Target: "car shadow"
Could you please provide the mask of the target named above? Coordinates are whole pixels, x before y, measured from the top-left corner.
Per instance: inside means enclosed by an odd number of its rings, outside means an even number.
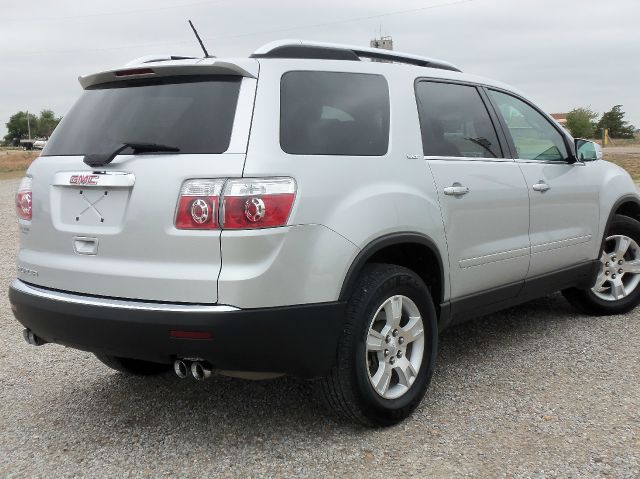
[[[556,328],[565,325],[570,325],[575,321],[583,321],[586,317],[577,312],[559,293],[541,298],[489,315],[473,319],[449,328],[440,334],[439,353],[439,363],[447,362],[456,363],[464,362],[470,356],[476,357],[480,350],[489,351],[516,345],[522,346],[533,336],[538,336],[542,330],[552,327]]]
[[[108,371],[77,388],[66,387],[63,395],[49,397],[49,407],[65,409],[65,422],[78,431],[86,429],[85,421],[89,420],[103,423],[108,426],[109,434],[137,434],[144,435],[145,431],[162,431],[190,442],[209,441],[220,431],[231,429],[236,430],[235,440],[249,442],[261,438],[269,440],[279,434],[310,434],[329,435],[349,431],[357,434],[361,428],[339,418],[319,405],[312,396],[308,383],[285,377],[266,381],[251,381],[214,376],[206,381],[199,382],[192,379],[179,379],[171,373],[156,377],[141,378]],[[481,364],[486,353],[505,347],[523,347],[536,331],[549,326],[568,325],[584,319],[569,306],[559,295],[553,295],[451,328],[441,335],[439,361],[434,380],[438,385],[439,393],[447,385],[447,373],[471,362]],[[427,408],[434,399],[431,392],[420,407]],[[100,368],[101,364],[91,359],[91,367]]]

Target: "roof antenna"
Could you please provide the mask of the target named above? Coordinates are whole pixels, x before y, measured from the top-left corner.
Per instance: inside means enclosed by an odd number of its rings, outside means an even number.
[[[198,33],[191,20],[187,20],[190,25],[202,49],[205,55],[205,58],[216,58],[213,56],[209,55]]]

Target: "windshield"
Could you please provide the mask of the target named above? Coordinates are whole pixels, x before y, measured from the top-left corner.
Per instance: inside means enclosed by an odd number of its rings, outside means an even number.
[[[133,80],[110,83],[85,91],[57,128],[43,151],[43,156],[102,154],[110,153],[123,144],[129,142],[153,143],[170,145],[179,149],[181,153],[221,153],[227,150],[230,141],[241,78],[236,76],[208,76],[204,77],[163,78],[151,80]],[[132,153],[132,149],[125,149],[122,154]]]

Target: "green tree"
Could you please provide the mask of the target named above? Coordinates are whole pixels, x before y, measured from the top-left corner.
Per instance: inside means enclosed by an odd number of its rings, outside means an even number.
[[[56,117],[53,111],[48,109],[46,109],[41,112],[39,117],[37,121],[37,135],[40,137],[44,137],[49,138],[54,130],[57,126],[61,119]]]
[[[10,117],[9,121],[6,123],[7,133],[4,138],[6,144],[16,144],[21,139],[28,138],[29,126],[31,130],[31,138],[35,137],[37,134],[37,117],[30,113],[28,115],[29,125],[27,121],[27,112],[19,111]]]
[[[597,135],[601,137],[603,129],[608,128],[609,130],[609,136],[613,138],[634,138],[635,127],[623,119],[625,114],[622,110],[622,105],[615,105],[610,111],[603,114],[597,125],[596,130]]]
[[[589,108],[580,107],[574,109],[567,114],[566,121],[566,125],[574,138],[592,138],[594,134],[596,125],[595,121],[598,115]]]

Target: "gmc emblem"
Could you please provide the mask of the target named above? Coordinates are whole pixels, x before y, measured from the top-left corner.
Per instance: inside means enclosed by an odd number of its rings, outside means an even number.
[[[99,176],[97,175],[72,175],[69,180],[69,184],[80,185],[97,185]]]

